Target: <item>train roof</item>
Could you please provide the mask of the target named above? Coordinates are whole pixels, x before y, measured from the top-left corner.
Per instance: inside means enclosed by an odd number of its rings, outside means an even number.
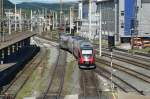
[[[84,38],[80,36],[76,36],[75,39],[78,40],[83,40]]]
[[[91,47],[90,48],[94,46],[88,41],[83,41],[80,43],[80,47],[84,48],[85,46],[86,48],[89,47],[87,48]]]

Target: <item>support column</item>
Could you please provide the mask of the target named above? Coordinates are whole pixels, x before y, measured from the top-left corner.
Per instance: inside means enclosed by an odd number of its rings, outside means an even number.
[[[22,48],[22,42],[20,42],[22,41],[18,42],[18,47],[20,51]]]
[[[16,53],[18,50],[18,44],[16,42],[13,46],[13,53]]]
[[[9,55],[12,56],[13,54],[13,46],[11,46],[13,45],[9,46]]]
[[[4,49],[0,50],[0,64],[4,64],[4,50],[2,50]]]
[[[24,41],[25,40],[21,41],[21,45],[23,49],[25,46]]]
[[[7,53],[9,54],[7,54],[8,56],[11,55],[11,50],[10,52],[11,49],[9,45],[8,49]]]
[[[21,52],[22,48],[21,42],[22,41],[18,42],[18,52]]]
[[[19,49],[18,47],[18,43],[15,44],[16,48],[17,53]]]
[[[15,51],[15,45],[12,45],[12,53],[15,53],[16,49]]]
[[[24,40],[25,47],[31,46],[30,45],[30,38],[28,38]]]
[[[3,63],[6,63],[8,60],[8,47],[7,47],[3,49],[3,59],[4,59]]]

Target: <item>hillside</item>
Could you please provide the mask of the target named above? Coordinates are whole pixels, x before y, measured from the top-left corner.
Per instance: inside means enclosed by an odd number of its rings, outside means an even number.
[[[39,3],[34,2],[30,3],[25,3],[17,4],[17,8],[30,9],[37,10],[38,9],[43,10],[41,9],[45,8],[53,10],[59,10],[60,8],[60,4],[58,3],[46,4],[48,3]],[[76,8],[77,6],[77,4],[73,2],[68,2],[70,3],[63,3],[63,8],[65,8],[65,10],[70,8],[68,7],[70,7],[74,5],[75,5]]]
[[[6,0],[3,0],[5,10],[6,9],[10,9],[14,8],[14,3],[13,5],[10,1]]]

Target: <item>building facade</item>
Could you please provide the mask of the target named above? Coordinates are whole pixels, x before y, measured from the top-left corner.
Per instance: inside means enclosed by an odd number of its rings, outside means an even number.
[[[92,3],[97,5],[92,5],[92,11],[93,11],[91,16],[92,18],[92,27],[93,31],[91,31],[95,34],[99,34],[97,33],[96,33],[99,29],[98,25],[100,20],[99,19],[99,14],[101,10],[101,29],[102,35],[109,36],[114,36],[120,40],[118,41],[125,42],[130,42],[131,37],[136,36],[134,37],[149,38],[150,36],[150,15],[149,11],[150,5],[150,0],[96,0]],[[80,13],[82,12],[82,24],[81,31],[84,31],[88,32],[87,25],[89,25],[89,0],[82,0],[82,5],[81,7],[81,0],[80,3],[80,10],[82,8],[81,12]],[[79,15],[81,16],[81,14]]]
[[[137,28],[138,32],[138,36],[141,37],[150,37],[150,15],[149,11],[150,7],[150,0],[137,0],[137,13],[138,27]]]
[[[112,0],[97,0],[97,13],[100,13],[101,10],[101,18],[102,32],[103,35],[108,35],[113,36],[115,33],[115,14],[114,5],[114,1]]]
[[[122,41],[126,41],[128,38],[128,40],[132,37],[138,37],[145,38],[150,37],[150,15],[149,11],[150,5],[150,0],[119,0],[119,30],[120,36],[122,40]]]
[[[96,36],[98,27],[98,22],[97,24],[98,19],[97,19],[98,17],[96,12],[97,6],[95,1],[93,0],[91,0],[91,13],[89,13],[89,9],[90,5],[89,4],[89,0],[81,0],[83,1],[79,1],[79,9],[81,9],[80,11],[79,18],[82,22],[81,28],[80,31],[80,35],[88,38],[92,39]],[[90,22],[91,24],[91,29],[90,26]],[[91,22],[90,20],[91,18]]]

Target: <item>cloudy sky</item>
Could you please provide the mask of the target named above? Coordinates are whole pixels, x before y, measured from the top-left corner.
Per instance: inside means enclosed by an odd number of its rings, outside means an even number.
[[[28,2],[36,2],[49,3],[57,3],[61,1],[59,0],[8,0],[14,3],[17,2],[15,3]],[[77,1],[79,0],[61,0],[64,2]]]

